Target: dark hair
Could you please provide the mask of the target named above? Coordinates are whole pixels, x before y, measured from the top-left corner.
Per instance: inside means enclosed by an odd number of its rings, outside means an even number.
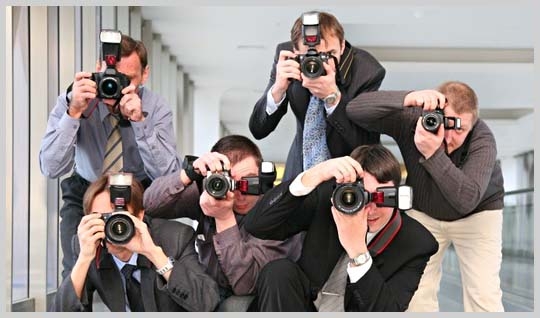
[[[86,191],[83,198],[83,210],[85,215],[91,213],[91,208],[94,200],[96,196],[103,192],[109,192],[109,175],[105,174],[98,178],[96,181],[92,182]],[[130,202],[127,204],[132,207],[133,211],[133,215],[138,216],[144,208],[143,205],[143,195],[144,189],[140,182],[133,178],[131,186],[131,195]]]
[[[257,166],[261,166],[260,165],[263,159],[260,150],[256,144],[248,138],[244,136],[238,135],[231,135],[220,138],[216,143],[211,150],[213,152],[218,152],[222,154],[227,156],[231,163],[233,165],[241,161],[250,156],[255,158]]]
[[[353,150],[350,156],[361,164],[364,171],[369,173],[375,177],[379,183],[383,183],[391,181],[397,186],[401,181],[401,175],[400,164],[394,155],[385,147],[379,144],[373,144],[371,145],[363,145],[358,147]]]
[[[449,81],[440,85],[437,89],[440,92],[445,95],[448,100],[449,106],[458,114],[469,113],[473,113],[473,126],[476,122],[478,117],[478,99],[476,94],[472,88],[466,84],[462,82],[456,81]]]
[[[319,12],[319,22],[321,33],[321,38],[326,39],[331,36],[336,36],[341,44],[344,40],[344,31],[343,27],[334,15],[324,12]],[[298,44],[302,39],[302,14],[295,22],[291,30],[291,40],[293,45],[295,49],[298,49]],[[313,13],[318,11],[312,11]]]
[[[138,55],[142,68],[142,72],[147,67],[148,61],[147,51],[142,41],[135,40],[127,35],[122,34],[121,45],[121,57],[129,57],[134,51]]]

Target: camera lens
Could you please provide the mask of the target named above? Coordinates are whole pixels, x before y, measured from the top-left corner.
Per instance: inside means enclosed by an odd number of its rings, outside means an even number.
[[[204,186],[205,190],[212,196],[216,198],[225,198],[228,191],[230,187],[229,182],[226,177],[221,174],[212,174],[205,179]]]
[[[333,203],[337,210],[343,213],[348,214],[353,214],[361,210],[364,206],[367,200],[364,194],[364,189],[361,182],[357,182],[355,183],[347,183],[339,185],[336,187],[332,195],[332,199]]]
[[[131,240],[135,233],[135,227],[133,221],[127,215],[121,214],[114,214],[106,220],[105,229],[105,234],[107,239],[111,242],[117,244],[125,244]]]
[[[430,113],[428,113],[423,116],[422,120],[422,124],[425,130],[432,132],[436,132],[441,124],[443,120],[443,116],[438,113],[434,112]]]
[[[101,82],[99,87],[100,89],[100,95],[104,98],[116,98],[118,94],[118,89],[119,87],[117,79],[113,77],[105,77]]]
[[[302,72],[306,77],[311,78],[315,78],[321,76],[324,70],[324,68],[322,64],[322,60],[316,57],[308,57],[303,60],[301,67]]]

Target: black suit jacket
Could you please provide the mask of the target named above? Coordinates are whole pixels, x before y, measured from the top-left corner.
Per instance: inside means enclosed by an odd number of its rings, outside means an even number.
[[[366,130],[355,125],[348,119],[345,110],[347,103],[362,92],[375,91],[379,88],[385,75],[385,70],[380,64],[370,53],[352,46],[346,41],[346,47],[340,61],[339,68],[339,77],[335,81],[341,92],[341,100],[331,115],[326,118],[327,126],[326,133],[328,146],[332,157],[337,157],[349,155],[353,149],[360,145],[380,142],[380,135]],[[287,90],[286,97],[271,116],[266,113],[266,100],[269,89],[274,85],[276,77],[276,67],[279,56],[281,50],[293,51],[292,42],[283,42],[277,46],[269,82],[262,97],[256,103],[250,118],[249,125],[250,131],[256,139],[264,138],[274,131],[282,117],[286,114],[289,103],[297,121],[296,134],[289,151],[283,180],[293,178],[299,173],[303,171],[303,159],[302,148],[304,119],[311,95],[309,91],[298,81],[292,81]]]
[[[260,239],[283,239],[301,231],[307,231],[305,238],[301,257],[298,263],[310,280],[313,290],[317,291],[321,289],[344,251],[340,243],[336,226],[332,216],[330,199],[335,183],[331,181],[325,182],[307,196],[295,197],[288,191],[291,180],[281,184],[267,192],[245,219],[245,229]],[[438,244],[430,232],[417,221],[402,213],[402,225],[398,233],[383,252],[373,257],[373,264],[367,273],[357,282],[347,284],[345,298],[345,311],[404,311],[417,288],[425,267],[429,259],[438,249]]]
[[[168,282],[155,272],[155,268],[149,260],[142,255],[138,255],[138,265],[141,269],[141,291],[145,311],[213,311],[219,301],[219,295],[217,283],[206,273],[204,267],[198,263],[198,258],[194,248],[195,235],[192,228],[184,224],[174,221],[159,219],[150,219],[149,226],[151,235],[156,245],[161,246],[165,254],[174,258],[175,262]],[[102,250],[98,268],[94,258],[88,272],[82,296],[80,300],[76,296],[69,272],[59,288],[52,306],[52,311],[92,311],[93,294],[96,290],[106,306],[112,311],[125,311],[125,293],[121,278],[121,273],[118,269],[111,255]]]

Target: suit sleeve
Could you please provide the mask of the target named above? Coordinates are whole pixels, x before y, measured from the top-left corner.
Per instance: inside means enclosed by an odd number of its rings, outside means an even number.
[[[302,244],[302,238],[300,233],[288,239],[282,241],[276,240],[262,240],[254,237],[238,226],[234,226],[222,232],[218,233],[213,237],[215,250],[224,274],[226,275],[235,295],[248,295],[254,292],[258,274],[264,265],[273,260],[284,258],[288,258],[295,261],[299,258]]]
[[[168,281],[166,285],[162,279],[158,279],[158,289],[167,291],[172,299],[180,306],[188,311],[202,312],[203,311],[213,311],[219,302],[219,295],[218,286],[214,279],[207,274],[204,267],[199,263],[197,254],[194,247],[195,237],[195,233],[191,227],[174,221],[165,221],[156,230],[152,229],[156,236],[156,244],[162,247],[166,253],[175,258],[175,263]]]
[[[91,312],[93,304],[93,294],[95,289],[90,281],[88,277],[83,288],[81,299],[78,298],[74,289],[73,283],[70,276],[70,272],[62,282],[57,291],[53,302],[49,311],[60,312]]]
[[[278,107],[276,111],[269,116],[266,111],[267,101],[267,94],[271,87],[274,85],[276,77],[276,66],[279,58],[279,54],[282,49],[284,49],[281,45],[277,45],[269,81],[264,93],[256,103],[251,114],[249,122],[249,128],[253,136],[258,140],[264,138],[274,131],[283,116],[286,114],[287,110],[288,98],[286,97]]]

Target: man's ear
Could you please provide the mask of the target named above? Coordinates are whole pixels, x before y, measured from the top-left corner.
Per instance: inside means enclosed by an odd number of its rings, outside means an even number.
[[[142,73],[142,80],[141,84],[145,84],[145,83],[147,80],[149,76],[150,72],[149,66],[147,65],[144,69]]]
[[[341,41],[340,56],[343,54],[345,47],[345,40],[343,40]]]

